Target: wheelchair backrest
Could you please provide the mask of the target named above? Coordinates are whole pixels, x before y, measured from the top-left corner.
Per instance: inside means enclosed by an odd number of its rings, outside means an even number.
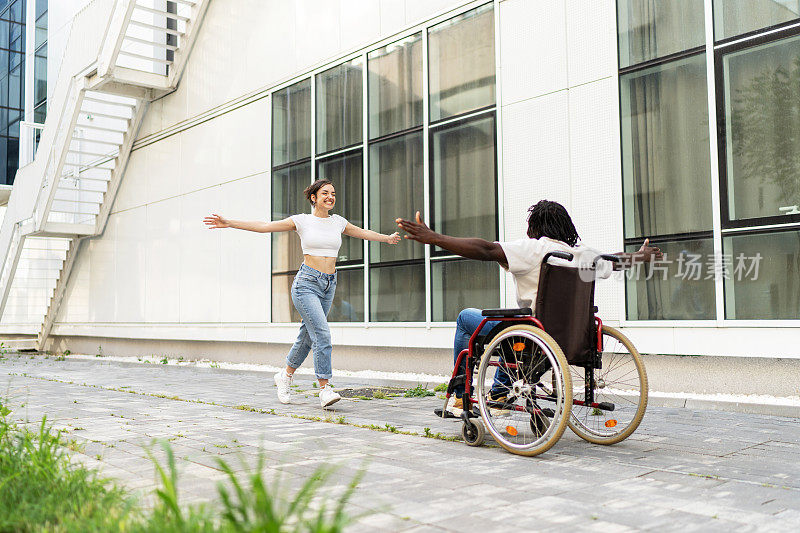
[[[575,267],[550,264],[546,258],[541,267],[535,309],[535,315],[542,323],[546,332],[553,337],[562,349],[569,363],[573,365],[583,365],[591,363],[596,349],[596,328],[594,320],[594,280],[592,275],[590,282],[582,279],[580,270]]]

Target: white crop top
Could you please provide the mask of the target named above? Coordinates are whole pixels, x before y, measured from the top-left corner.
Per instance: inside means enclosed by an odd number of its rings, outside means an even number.
[[[326,218],[317,217],[312,214],[297,214],[290,217],[295,224],[296,230],[300,237],[303,254],[326,257],[337,257],[342,242],[341,235],[348,223],[346,219],[338,215],[334,214]]]

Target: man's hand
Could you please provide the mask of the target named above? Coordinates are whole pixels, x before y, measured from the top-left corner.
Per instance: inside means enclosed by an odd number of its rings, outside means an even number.
[[[404,236],[404,238],[414,240],[426,244],[432,244],[434,238],[437,234],[433,231],[422,221],[420,212],[416,211],[416,222],[400,218],[396,219],[397,225],[408,234]]]
[[[654,260],[663,258],[663,254],[661,250],[657,247],[653,247],[649,246],[649,237],[643,243],[639,250],[635,254],[635,261],[640,262],[650,262]]]

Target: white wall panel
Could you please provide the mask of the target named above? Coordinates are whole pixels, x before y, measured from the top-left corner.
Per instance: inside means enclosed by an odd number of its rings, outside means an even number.
[[[569,73],[569,85],[573,86],[616,75],[617,63],[616,14],[615,2],[605,1],[566,0],[567,42]]]
[[[226,229],[208,231],[219,232],[221,265],[220,274],[220,319],[224,322],[267,322],[270,302],[268,280],[270,275],[268,262],[270,251],[270,242],[268,234]],[[218,199],[219,205],[218,209],[227,216],[241,220],[267,220],[269,211],[268,200],[269,174],[265,173],[220,185]]]
[[[146,201],[150,203],[173,197],[179,194],[180,187],[181,144],[179,136],[170,136],[158,142],[148,145],[134,153],[146,159],[145,170],[145,175],[140,177],[146,182]],[[129,171],[124,178],[127,179],[130,175]]]
[[[340,45],[343,50],[348,50],[367,45],[379,39],[381,34],[381,4],[375,1],[365,2],[361,0],[340,0]]]
[[[298,25],[294,2],[287,2],[283,0],[260,0],[256,8],[251,11],[247,27],[262,28],[262,31],[245,30],[246,66],[250,78],[247,83],[251,90],[273,84],[297,71],[296,41],[304,35],[298,35]]]
[[[406,27],[405,6],[405,2],[396,0],[379,0],[380,18],[380,27],[381,35],[386,36],[400,31]]]
[[[266,98],[235,110],[182,132],[179,137],[181,145],[180,192],[184,193],[261,172],[267,170],[269,142],[268,103]]]
[[[297,38],[295,43],[296,65],[297,70],[302,71],[345,50],[341,45],[340,27],[341,23],[341,10],[338,2],[326,0],[297,0],[295,4]]]
[[[137,206],[143,205],[147,200],[147,176],[150,166],[148,158],[149,154],[148,150],[138,150],[131,153],[121,182],[112,206],[112,212],[114,213]]]
[[[173,198],[146,205],[146,222],[144,233],[146,251],[145,322],[163,322],[176,323],[180,320],[179,309],[181,258],[181,243],[180,218],[181,198]]]
[[[115,250],[115,237],[114,233],[116,226],[113,219],[118,215],[112,214],[109,218],[104,233],[100,236],[89,239],[82,250],[81,254],[86,254],[91,264],[90,272],[89,318],[90,322],[114,322],[116,296],[115,275],[115,262],[114,258]]]
[[[406,0],[405,4],[406,25],[418,23],[433,16],[467,3],[462,0]]]
[[[218,213],[220,187],[212,187],[189,194],[180,197],[180,265],[179,269],[180,289],[180,322],[220,322],[219,280],[221,259],[220,239],[222,231],[207,229],[203,223],[203,218],[211,213]]]
[[[565,11],[561,3],[539,0],[508,0],[500,4],[500,42],[502,89],[503,105],[566,88],[568,82]]]
[[[515,239],[525,236],[527,209],[539,200],[546,199],[563,203],[569,210],[571,197],[570,169],[569,115],[567,90],[558,92],[503,107],[503,170],[504,206],[506,230],[504,239]]]
[[[606,252],[616,252],[622,250],[621,205],[621,179],[618,169],[618,146],[615,140],[618,128],[618,118],[615,113],[615,79],[610,78],[569,89],[570,140],[572,188],[572,203],[570,211],[579,234],[585,244]],[[597,283],[596,298],[607,319],[618,319],[621,306],[621,280]]]
[[[143,322],[145,315],[146,286],[145,245],[147,233],[144,229],[146,225],[146,208],[138,207],[117,214],[109,220],[109,224],[113,224],[116,242],[114,259],[115,267],[115,282],[114,289],[116,293],[114,321],[119,322]]]

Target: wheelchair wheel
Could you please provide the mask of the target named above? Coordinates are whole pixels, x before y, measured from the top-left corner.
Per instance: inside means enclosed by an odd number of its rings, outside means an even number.
[[[544,331],[533,326],[517,324],[503,330],[492,339],[482,357],[478,372],[476,391],[478,406],[486,429],[502,448],[519,455],[534,456],[543,453],[552,447],[562,435],[566,427],[572,402],[572,390],[567,361],[557,343]],[[495,400],[488,398],[496,373],[505,383],[503,390],[506,400]]]
[[[571,366],[573,394],[576,404],[572,408],[568,426],[579,436],[590,443],[608,445],[620,442],[632,434],[639,425],[645,413],[648,399],[648,384],[646,372],[640,354],[627,337],[617,330],[604,325],[602,329],[603,341],[602,369],[587,370],[594,373],[593,380],[594,384],[593,391],[595,407],[587,405],[576,405],[586,400],[587,372],[583,367]]]
[[[463,422],[461,432],[462,437],[467,445],[475,447],[482,446],[485,439],[485,429],[482,423],[476,420],[471,420]]]

